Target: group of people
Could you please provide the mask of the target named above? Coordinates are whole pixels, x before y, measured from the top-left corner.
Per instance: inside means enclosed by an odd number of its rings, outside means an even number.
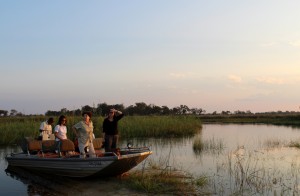
[[[75,135],[78,140],[78,147],[80,154],[80,158],[85,158],[87,149],[89,153],[89,157],[95,157],[95,152],[93,144],[93,140],[95,137],[93,132],[94,128],[92,120],[91,121],[92,113],[90,112],[83,112],[82,117],[83,115],[83,120],[79,122],[72,126],[72,129]],[[102,127],[103,129],[103,134],[105,151],[109,152],[117,148],[118,141],[119,137],[118,126],[118,122],[124,115],[122,112],[115,109],[110,109],[108,116],[104,119]],[[62,115],[59,118],[58,122],[54,129],[55,140],[59,141],[67,139],[67,129],[66,124],[67,120],[66,116]],[[39,139],[42,139],[52,134],[52,125],[55,120],[51,117],[46,121],[41,123],[40,128],[40,134]]]

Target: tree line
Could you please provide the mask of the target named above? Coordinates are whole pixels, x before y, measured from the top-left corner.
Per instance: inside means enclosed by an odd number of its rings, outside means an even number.
[[[139,102],[134,105],[127,106],[126,108],[123,104],[119,104],[109,105],[106,103],[101,103],[97,104],[97,107],[94,107],[87,105],[84,106],[79,109],[73,110],[68,110],[65,108],[63,108],[59,111],[52,111],[48,110],[45,114],[47,116],[55,116],[63,114],[70,115],[78,116],[82,114],[83,111],[92,111],[93,115],[98,116],[106,116],[111,108],[122,111],[124,114],[132,116],[135,115],[175,115],[192,114],[199,115],[205,112],[203,109],[199,108],[191,108],[191,110],[188,106],[184,105],[181,105],[177,107],[170,108],[166,106],[157,106],[153,104],[147,104],[143,102]]]
[[[81,115],[83,111],[91,111],[94,116],[103,116],[107,115],[110,109],[114,108],[123,112],[124,114],[129,115],[176,115],[191,114],[200,115],[206,112],[201,108],[190,108],[186,105],[181,105],[176,107],[170,108],[166,106],[159,106],[152,104],[147,104],[143,102],[138,102],[133,105],[126,107],[122,104],[116,104],[110,105],[106,103],[100,103],[95,106],[86,105],[74,110],[68,110],[67,108],[63,108],[58,111],[49,110],[43,115],[48,116],[58,116],[62,114],[66,115],[70,115],[79,116]],[[0,110],[0,116],[26,116],[14,109],[9,112],[6,110]]]
[[[159,106],[152,104],[147,104],[143,102],[138,102],[133,105],[126,107],[122,104],[117,104],[109,105],[106,103],[100,103],[96,106],[92,106],[86,105],[74,110],[68,110],[67,108],[63,108],[58,111],[49,110],[43,115],[48,116],[58,116],[62,114],[67,115],[80,116],[83,111],[90,111],[96,116],[106,116],[110,109],[114,108],[121,111],[127,115],[133,116],[134,115],[184,115],[188,114],[199,115],[245,115],[266,114],[270,115],[279,114],[284,115],[297,114],[300,112],[290,111],[277,111],[258,113],[253,113],[249,110],[243,111],[238,110],[233,112],[227,111],[222,111],[219,113],[215,111],[211,113],[206,113],[205,109],[199,108],[190,108],[186,105],[181,105],[176,107],[170,108],[166,106]],[[0,116],[27,116],[14,109],[10,110],[10,112],[6,110],[0,110]]]

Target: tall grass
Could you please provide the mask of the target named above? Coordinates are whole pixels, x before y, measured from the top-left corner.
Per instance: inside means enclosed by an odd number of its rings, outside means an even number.
[[[218,195],[300,195],[298,182],[299,174],[299,163],[292,161],[290,164],[290,168],[283,172],[282,168],[279,169],[273,159],[267,155],[262,156],[259,152],[252,152],[247,150],[243,147],[238,147],[236,150],[228,154],[227,160],[221,161],[217,163],[217,173],[209,178],[208,183],[208,187],[210,187],[210,191],[215,193]]]
[[[225,115],[220,114],[216,115],[200,115],[198,118],[202,120],[203,123],[227,123],[246,124],[253,123],[266,124],[279,125],[295,127],[299,127],[300,125],[300,115],[298,114],[246,114],[237,114]]]
[[[209,192],[205,192],[208,181],[206,176],[200,176],[196,178],[191,174],[182,170],[177,169],[171,165],[169,165],[169,161],[155,162],[150,160],[147,167],[145,167],[141,170],[132,171],[127,175],[123,178],[126,186],[131,189],[139,192],[148,194],[153,195],[209,195]]]
[[[145,138],[152,137],[156,138],[159,137],[176,137],[191,136],[201,130],[202,125],[200,120],[194,117],[190,116],[126,116],[119,121],[119,133],[122,138],[134,138],[141,137]],[[37,116],[39,117],[1,117],[0,120],[0,145],[14,144],[24,137],[31,137],[35,138],[39,135],[39,131],[40,123],[48,118]],[[105,117],[91,117],[94,125],[94,132],[96,137],[102,137],[102,124]],[[82,117],[72,116],[67,116],[67,122],[68,138],[73,139],[74,137],[72,130],[72,126],[81,120],[82,120]],[[58,120],[58,117],[55,117],[54,119],[53,130]]]
[[[193,149],[195,153],[195,154],[208,153],[215,154],[219,154],[224,150],[225,146],[225,145],[223,140],[214,138],[214,137],[207,140],[203,140],[200,136],[199,138],[196,138],[193,144]]]
[[[121,136],[127,138],[140,137],[174,137],[191,136],[198,132],[202,127],[201,121],[196,119],[195,117],[187,116],[179,116],[181,117],[173,116],[134,116],[130,117],[127,117],[121,120],[119,126],[120,124]]]

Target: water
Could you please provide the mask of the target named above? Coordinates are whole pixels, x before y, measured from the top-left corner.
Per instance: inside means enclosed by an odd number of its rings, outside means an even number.
[[[151,138],[144,140],[123,141],[119,146],[126,146],[127,142],[131,142],[136,146],[150,146],[154,153],[147,159],[145,163],[155,162],[162,166],[167,166],[174,169],[178,169],[189,172],[195,177],[205,175],[209,177],[211,183],[215,187],[208,190],[215,195],[230,195],[239,190],[240,183],[243,182],[242,174],[247,177],[248,188],[252,194],[265,195],[270,195],[283,193],[300,195],[298,188],[297,180],[300,166],[300,150],[285,146],[292,141],[300,142],[300,129],[281,126],[255,125],[210,125],[204,125],[200,133],[191,138],[169,139],[155,139]],[[14,171],[7,172],[7,163],[4,156],[12,152],[18,152],[21,150],[16,146],[0,148],[1,163],[0,184],[1,195],[93,195],[97,194],[106,195],[125,195],[134,194],[129,190],[120,187],[121,178],[93,179],[78,180],[68,178],[47,176],[36,174],[23,170]],[[222,144],[222,148],[216,150],[210,149],[199,151],[193,149],[194,142],[200,141],[210,143]],[[256,181],[266,186],[262,189],[255,183]],[[271,181],[272,187],[266,189],[267,185],[267,181]],[[141,163],[136,169],[139,169],[144,165]],[[287,191],[286,193],[282,186],[286,186]],[[258,190],[250,190],[255,188]]]

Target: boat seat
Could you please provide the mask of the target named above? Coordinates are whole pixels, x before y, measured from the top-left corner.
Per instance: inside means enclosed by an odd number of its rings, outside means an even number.
[[[93,144],[95,151],[97,149],[98,150],[102,148],[103,142],[103,138],[96,138],[93,140]]]
[[[51,154],[55,156],[58,156],[56,152],[58,144],[58,142],[54,140],[43,140],[42,143],[42,148],[41,153],[42,151],[42,156],[46,158],[47,157],[49,158]],[[52,155],[51,157],[53,157]]]
[[[96,156],[99,157],[103,156],[104,155],[102,149],[101,151],[103,144],[103,138],[96,138],[93,140],[93,144]]]
[[[28,141],[27,146],[27,151],[30,156],[31,152],[32,154],[35,153],[36,153],[42,150],[42,141],[38,140],[28,140],[27,143]]]
[[[43,140],[42,143],[42,151],[45,152],[55,152],[56,149],[57,151],[57,142],[54,140]]]
[[[79,156],[79,153],[77,152],[75,152],[75,147],[74,142],[68,139],[66,140],[61,140],[60,146],[59,147],[59,151],[66,157],[74,157]]]
[[[74,151],[75,151],[75,146],[73,142],[71,140],[67,139],[68,140],[61,140],[60,149],[61,152]]]

